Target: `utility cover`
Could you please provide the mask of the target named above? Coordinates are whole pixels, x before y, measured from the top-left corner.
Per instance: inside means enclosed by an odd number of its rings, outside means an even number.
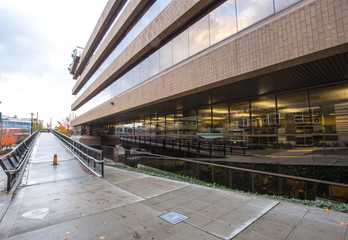
[[[170,223],[175,224],[179,223],[187,219],[188,217],[179,213],[175,212],[176,211],[171,211],[171,212],[164,214],[160,216],[159,217],[166,221]]]

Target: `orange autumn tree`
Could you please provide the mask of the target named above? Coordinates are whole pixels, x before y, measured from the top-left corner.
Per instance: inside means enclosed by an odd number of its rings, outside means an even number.
[[[66,126],[65,127],[62,123],[58,121],[58,126],[56,127],[56,131],[70,137],[71,135],[67,129]]]
[[[72,134],[73,136],[73,129],[70,124],[71,124],[71,122],[76,116],[74,113],[70,113],[69,116],[68,116],[61,120],[63,121],[58,121],[58,127],[56,127],[56,131],[57,131],[70,137]]]
[[[7,149],[15,144],[16,144],[17,140],[17,136],[11,134],[10,135],[8,131],[4,130],[3,131],[2,136],[2,140],[1,145]]]

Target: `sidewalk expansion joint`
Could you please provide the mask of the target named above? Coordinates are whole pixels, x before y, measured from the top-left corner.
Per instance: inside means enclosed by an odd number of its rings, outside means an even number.
[[[24,187],[36,186],[48,184],[61,182],[70,181],[81,179],[94,177],[92,176],[94,175],[86,175],[86,176],[71,178],[56,180],[39,183],[35,183],[26,185],[21,185],[22,189]]]

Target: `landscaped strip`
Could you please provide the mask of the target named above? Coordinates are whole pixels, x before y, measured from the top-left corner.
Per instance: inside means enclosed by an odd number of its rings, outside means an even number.
[[[215,183],[209,183],[193,178],[176,174],[145,166],[139,164],[138,168],[134,168],[121,164],[111,164],[105,163],[105,165],[125,170],[159,177],[174,180],[195,184],[208,187],[230,191],[248,194],[277,200],[288,202],[301,204],[313,207],[317,207],[326,210],[332,210],[334,211],[348,213],[348,204],[344,203],[338,204],[333,203],[329,201],[317,200],[304,200],[292,198],[287,198],[280,196],[254,193],[250,192],[244,192],[240,190],[234,189],[229,188]]]

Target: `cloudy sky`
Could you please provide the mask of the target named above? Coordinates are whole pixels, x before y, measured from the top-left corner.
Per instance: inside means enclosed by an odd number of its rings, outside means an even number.
[[[61,0],[57,1],[45,0],[0,0],[0,112],[8,116],[16,115],[25,118],[30,117],[30,113],[38,113],[41,120],[49,124],[51,117],[53,126],[71,112],[71,105],[75,98],[70,93],[75,83],[68,71],[68,65],[72,62],[71,53],[76,46],[84,47],[108,0]]]

